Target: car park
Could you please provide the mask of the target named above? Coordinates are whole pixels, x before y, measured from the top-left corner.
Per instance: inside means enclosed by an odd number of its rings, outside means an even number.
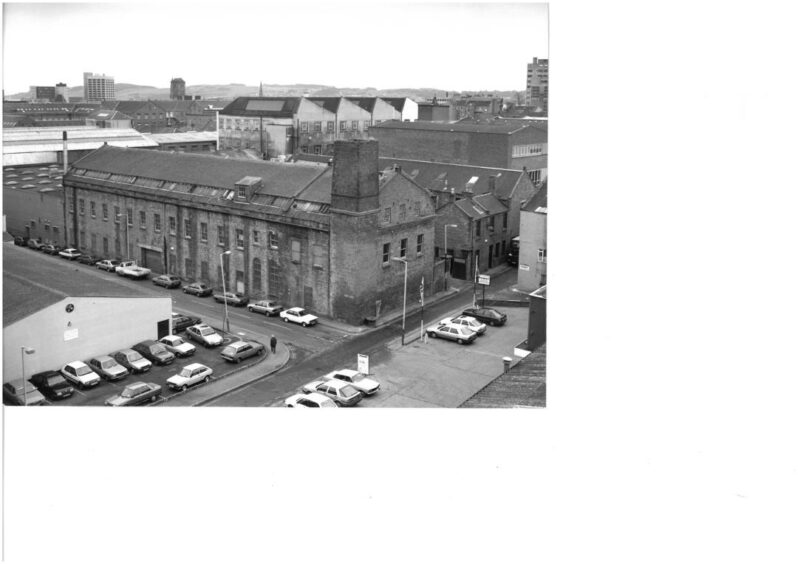
[[[300,307],[295,307],[282,311],[279,314],[285,323],[290,321],[302,325],[303,327],[315,325],[318,321],[318,317],[311,314],[307,313],[305,309]]]
[[[155,402],[159,398],[162,388],[160,385],[154,383],[137,382],[127,385],[120,394],[109,397],[105,402],[105,405],[116,407],[121,406],[132,406],[150,402]]]
[[[104,355],[90,359],[87,363],[89,367],[103,378],[109,381],[121,380],[129,374],[128,369],[121,365],[114,359],[110,356]]]
[[[193,317],[183,314],[172,312],[172,332],[177,333],[185,330],[189,327],[199,324],[202,322],[201,318]]]
[[[16,379],[3,384],[3,403],[6,405],[15,405],[24,406],[40,405],[45,402],[45,397],[29,382],[25,382],[21,379]]]
[[[132,373],[141,373],[149,371],[152,365],[150,361],[145,358],[138,352],[132,349],[123,349],[111,355],[113,358]]]
[[[68,260],[74,260],[80,257],[82,253],[74,248],[68,248],[61,250],[58,254],[59,256]]]
[[[190,284],[183,286],[182,291],[187,294],[194,295],[200,297],[204,297],[209,296],[213,294],[213,289],[209,286],[203,283],[195,282]]]
[[[357,371],[349,369],[341,369],[330,372],[322,377],[323,380],[337,380],[347,383],[366,396],[374,395],[380,389],[380,384],[376,381]]]
[[[440,321],[440,324],[457,325],[469,328],[480,336],[486,332],[487,326],[474,318],[467,316],[461,316],[463,315],[453,318],[445,318]]]
[[[76,260],[76,262],[87,265],[94,266],[102,259],[99,257],[89,254],[82,253]]]
[[[318,380],[310,382],[302,387],[302,392],[311,393],[315,392],[323,395],[334,401],[338,405],[344,407],[350,407],[355,405],[362,399],[363,395],[356,389],[352,385],[342,381],[333,379],[334,380]]]
[[[337,408],[338,406],[333,400],[319,393],[311,393],[307,394],[296,394],[291,396],[285,400],[284,405],[290,408]]]
[[[505,324],[507,320],[507,314],[493,308],[483,307],[472,307],[464,310],[461,314],[472,317],[488,325],[495,326],[500,326]]]
[[[46,397],[51,400],[58,400],[65,399],[73,395],[74,389],[67,381],[59,371],[51,370],[35,374],[30,378],[30,382]]]
[[[209,367],[199,363],[192,363],[182,368],[181,372],[168,378],[166,382],[169,387],[174,390],[179,390],[186,391],[188,387],[195,385],[201,382],[209,382],[214,371]]]
[[[206,324],[202,323],[188,328],[186,330],[187,337],[192,340],[200,343],[207,347],[214,347],[222,344],[223,340],[222,338],[213,328]]]
[[[174,335],[168,335],[161,338],[159,341],[167,350],[176,356],[183,358],[193,355],[196,350],[195,346],[187,342],[181,337]]]
[[[239,363],[244,359],[257,355],[259,356],[263,354],[265,350],[265,346],[261,343],[256,341],[247,341],[241,340],[229,344],[219,353],[226,361]]]
[[[241,293],[233,292],[219,292],[213,294],[214,300],[219,303],[226,303],[230,305],[241,307],[246,305],[250,301],[248,297]]]
[[[170,364],[174,361],[175,355],[166,349],[166,348],[163,344],[153,340],[146,340],[136,344],[132,347],[134,351],[138,352],[153,363],[159,365],[166,365]]]
[[[94,372],[83,361],[74,361],[63,366],[60,373],[70,382],[80,387],[85,388],[92,387],[100,383],[100,377]]]
[[[180,288],[182,281],[178,276],[166,274],[162,274],[152,279],[153,284],[161,286],[168,289]]]
[[[264,314],[268,316],[276,316],[283,310],[283,306],[279,305],[275,302],[266,300],[260,300],[247,305],[247,309],[251,312]]]
[[[46,244],[41,247],[41,249],[44,253],[52,255],[57,255],[61,252],[62,248],[58,245],[52,244]]]
[[[99,269],[104,270],[110,272],[116,272],[116,267],[120,264],[118,260],[105,259],[97,261],[96,265]]]
[[[455,341],[460,344],[470,344],[477,338],[477,334],[469,328],[457,325],[440,324],[427,328],[426,333],[429,337],[436,338],[441,338]]]

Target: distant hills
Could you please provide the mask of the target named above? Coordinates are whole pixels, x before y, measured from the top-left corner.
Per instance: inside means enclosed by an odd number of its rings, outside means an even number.
[[[363,88],[339,88],[332,86],[312,84],[272,85],[263,84],[263,96],[369,96],[406,97],[418,101],[430,99],[434,96],[443,97],[454,92],[431,88],[412,88],[378,89],[369,87]],[[259,95],[259,85],[249,86],[242,84],[230,84],[226,85],[186,85],[186,95],[199,96],[204,100],[231,100],[238,97]],[[116,100],[169,100],[170,89],[123,83],[116,83],[115,88]],[[514,100],[522,92],[512,91],[484,91],[480,92],[462,92],[458,94],[471,94],[490,95]],[[69,97],[83,98],[83,86],[76,86],[68,89]],[[26,99],[30,97],[29,91],[7,96],[7,99]]]

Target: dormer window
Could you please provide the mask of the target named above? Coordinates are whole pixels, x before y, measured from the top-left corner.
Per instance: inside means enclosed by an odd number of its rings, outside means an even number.
[[[246,186],[244,185],[239,185],[237,188],[237,197],[240,199],[246,199],[247,196],[246,191]]]

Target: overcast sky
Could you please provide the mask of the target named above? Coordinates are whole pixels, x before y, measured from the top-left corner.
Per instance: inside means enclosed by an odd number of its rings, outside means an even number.
[[[172,77],[182,77],[188,85],[242,83],[246,85],[308,83],[340,87],[411,88],[429,87],[444,90],[524,90],[526,66],[535,57],[548,58],[548,7],[542,3],[340,3],[314,4],[300,3],[234,4],[221,2],[210,4],[143,4],[139,3],[83,4],[62,3],[50,4],[11,3],[3,5],[3,86],[7,95],[27,91],[31,85],[52,85],[63,81],[69,86],[82,86],[83,71],[113,76],[116,82],[167,88]]]

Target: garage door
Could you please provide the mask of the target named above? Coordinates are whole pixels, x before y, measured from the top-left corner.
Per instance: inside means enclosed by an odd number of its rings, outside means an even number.
[[[150,249],[142,248],[142,266],[151,270],[153,273],[160,274],[164,273],[163,258],[163,252],[155,251]]]

